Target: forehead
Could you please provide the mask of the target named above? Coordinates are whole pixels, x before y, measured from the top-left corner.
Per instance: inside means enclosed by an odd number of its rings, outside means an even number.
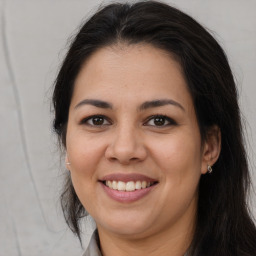
[[[79,73],[75,82],[74,92],[72,101],[77,101],[82,99],[82,97],[93,97],[91,98],[105,97],[104,100],[112,101],[114,94],[123,100],[127,100],[135,97],[142,100],[152,100],[152,98],[162,98],[168,95],[173,98],[182,102],[186,105],[191,103],[191,97],[188,91],[186,82],[183,75],[182,69],[178,61],[169,53],[165,51],[148,44],[138,44],[132,45],[118,44],[99,49],[86,60]]]

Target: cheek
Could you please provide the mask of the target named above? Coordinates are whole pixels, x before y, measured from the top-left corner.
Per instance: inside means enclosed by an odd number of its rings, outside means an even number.
[[[153,156],[155,161],[157,165],[162,171],[162,178],[171,186],[187,186],[193,186],[197,185],[201,172],[201,158],[200,137],[197,133],[193,134],[182,132],[180,133],[176,133],[170,136],[166,139],[160,144],[159,144],[157,148],[155,143]],[[154,146],[152,142],[151,147]]]
[[[90,212],[93,207],[97,207],[95,205],[96,202],[93,200],[88,200],[88,198],[95,198],[96,196],[95,186],[98,181],[98,177],[97,168],[101,161],[103,152],[104,152],[103,146],[99,139],[94,137],[93,139],[88,136],[85,136],[83,132],[78,131],[74,131],[70,130],[67,134],[67,149],[68,159],[71,164],[70,169],[71,177],[74,188],[79,199],[87,211]]]
[[[71,131],[67,133],[67,149],[68,159],[71,164],[70,169],[73,177],[78,176],[84,176],[89,177],[95,176],[95,171],[102,158],[102,155],[104,155],[104,146],[100,138],[85,136],[83,132],[73,132]]]
[[[186,136],[182,135],[183,136],[174,135],[174,136],[167,139],[162,143],[161,144],[155,152],[156,157],[160,159],[161,158],[162,158],[162,162],[171,164],[175,164],[178,166],[187,165],[185,164],[192,165],[192,166],[199,163],[201,159],[201,156],[200,145],[199,141],[190,136]]]

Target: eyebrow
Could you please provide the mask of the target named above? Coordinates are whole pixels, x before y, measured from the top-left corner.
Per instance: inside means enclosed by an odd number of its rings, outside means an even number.
[[[184,107],[179,103],[171,99],[157,99],[159,100],[155,100],[144,102],[139,108],[140,111],[145,110],[150,108],[159,107],[167,105],[173,105],[180,108],[181,110],[185,111]]]
[[[171,99],[156,99],[158,100],[147,101],[140,105],[138,109],[140,111],[142,111],[151,108],[159,107],[167,105],[172,105],[178,107],[182,110],[185,111],[184,107],[179,103]],[[101,100],[95,99],[84,99],[75,106],[75,110],[76,109],[84,105],[91,105],[100,108],[107,109],[111,109],[113,108],[112,104]]]
[[[112,104],[111,104],[107,102],[95,99],[85,99],[83,100],[76,105],[75,108],[76,109],[84,105],[91,105],[99,108],[108,109],[112,109]]]

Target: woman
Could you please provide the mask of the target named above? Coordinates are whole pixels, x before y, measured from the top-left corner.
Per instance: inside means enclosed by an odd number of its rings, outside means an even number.
[[[133,4],[111,4],[101,9],[83,25],[73,42],[62,65],[56,80],[53,101],[55,112],[54,127],[66,151],[66,166],[69,171],[61,199],[64,215],[71,230],[80,238],[79,220],[88,213],[94,218],[97,227],[85,255],[186,255],[215,256],[256,255],[256,229],[247,207],[246,196],[250,181],[242,133],[236,88],[232,74],[224,52],[212,36],[193,19],[180,11],[163,3],[152,1],[146,1]]]

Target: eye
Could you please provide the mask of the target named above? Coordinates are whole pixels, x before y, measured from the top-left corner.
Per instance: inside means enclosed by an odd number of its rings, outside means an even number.
[[[159,127],[163,127],[171,125],[176,125],[177,123],[172,119],[164,115],[153,115],[155,116],[151,116],[144,125],[155,126]]]
[[[107,119],[105,116],[99,115],[93,115],[95,116],[91,116],[86,118],[81,121],[81,124],[85,124],[91,126],[100,126],[109,125],[111,124]]]

